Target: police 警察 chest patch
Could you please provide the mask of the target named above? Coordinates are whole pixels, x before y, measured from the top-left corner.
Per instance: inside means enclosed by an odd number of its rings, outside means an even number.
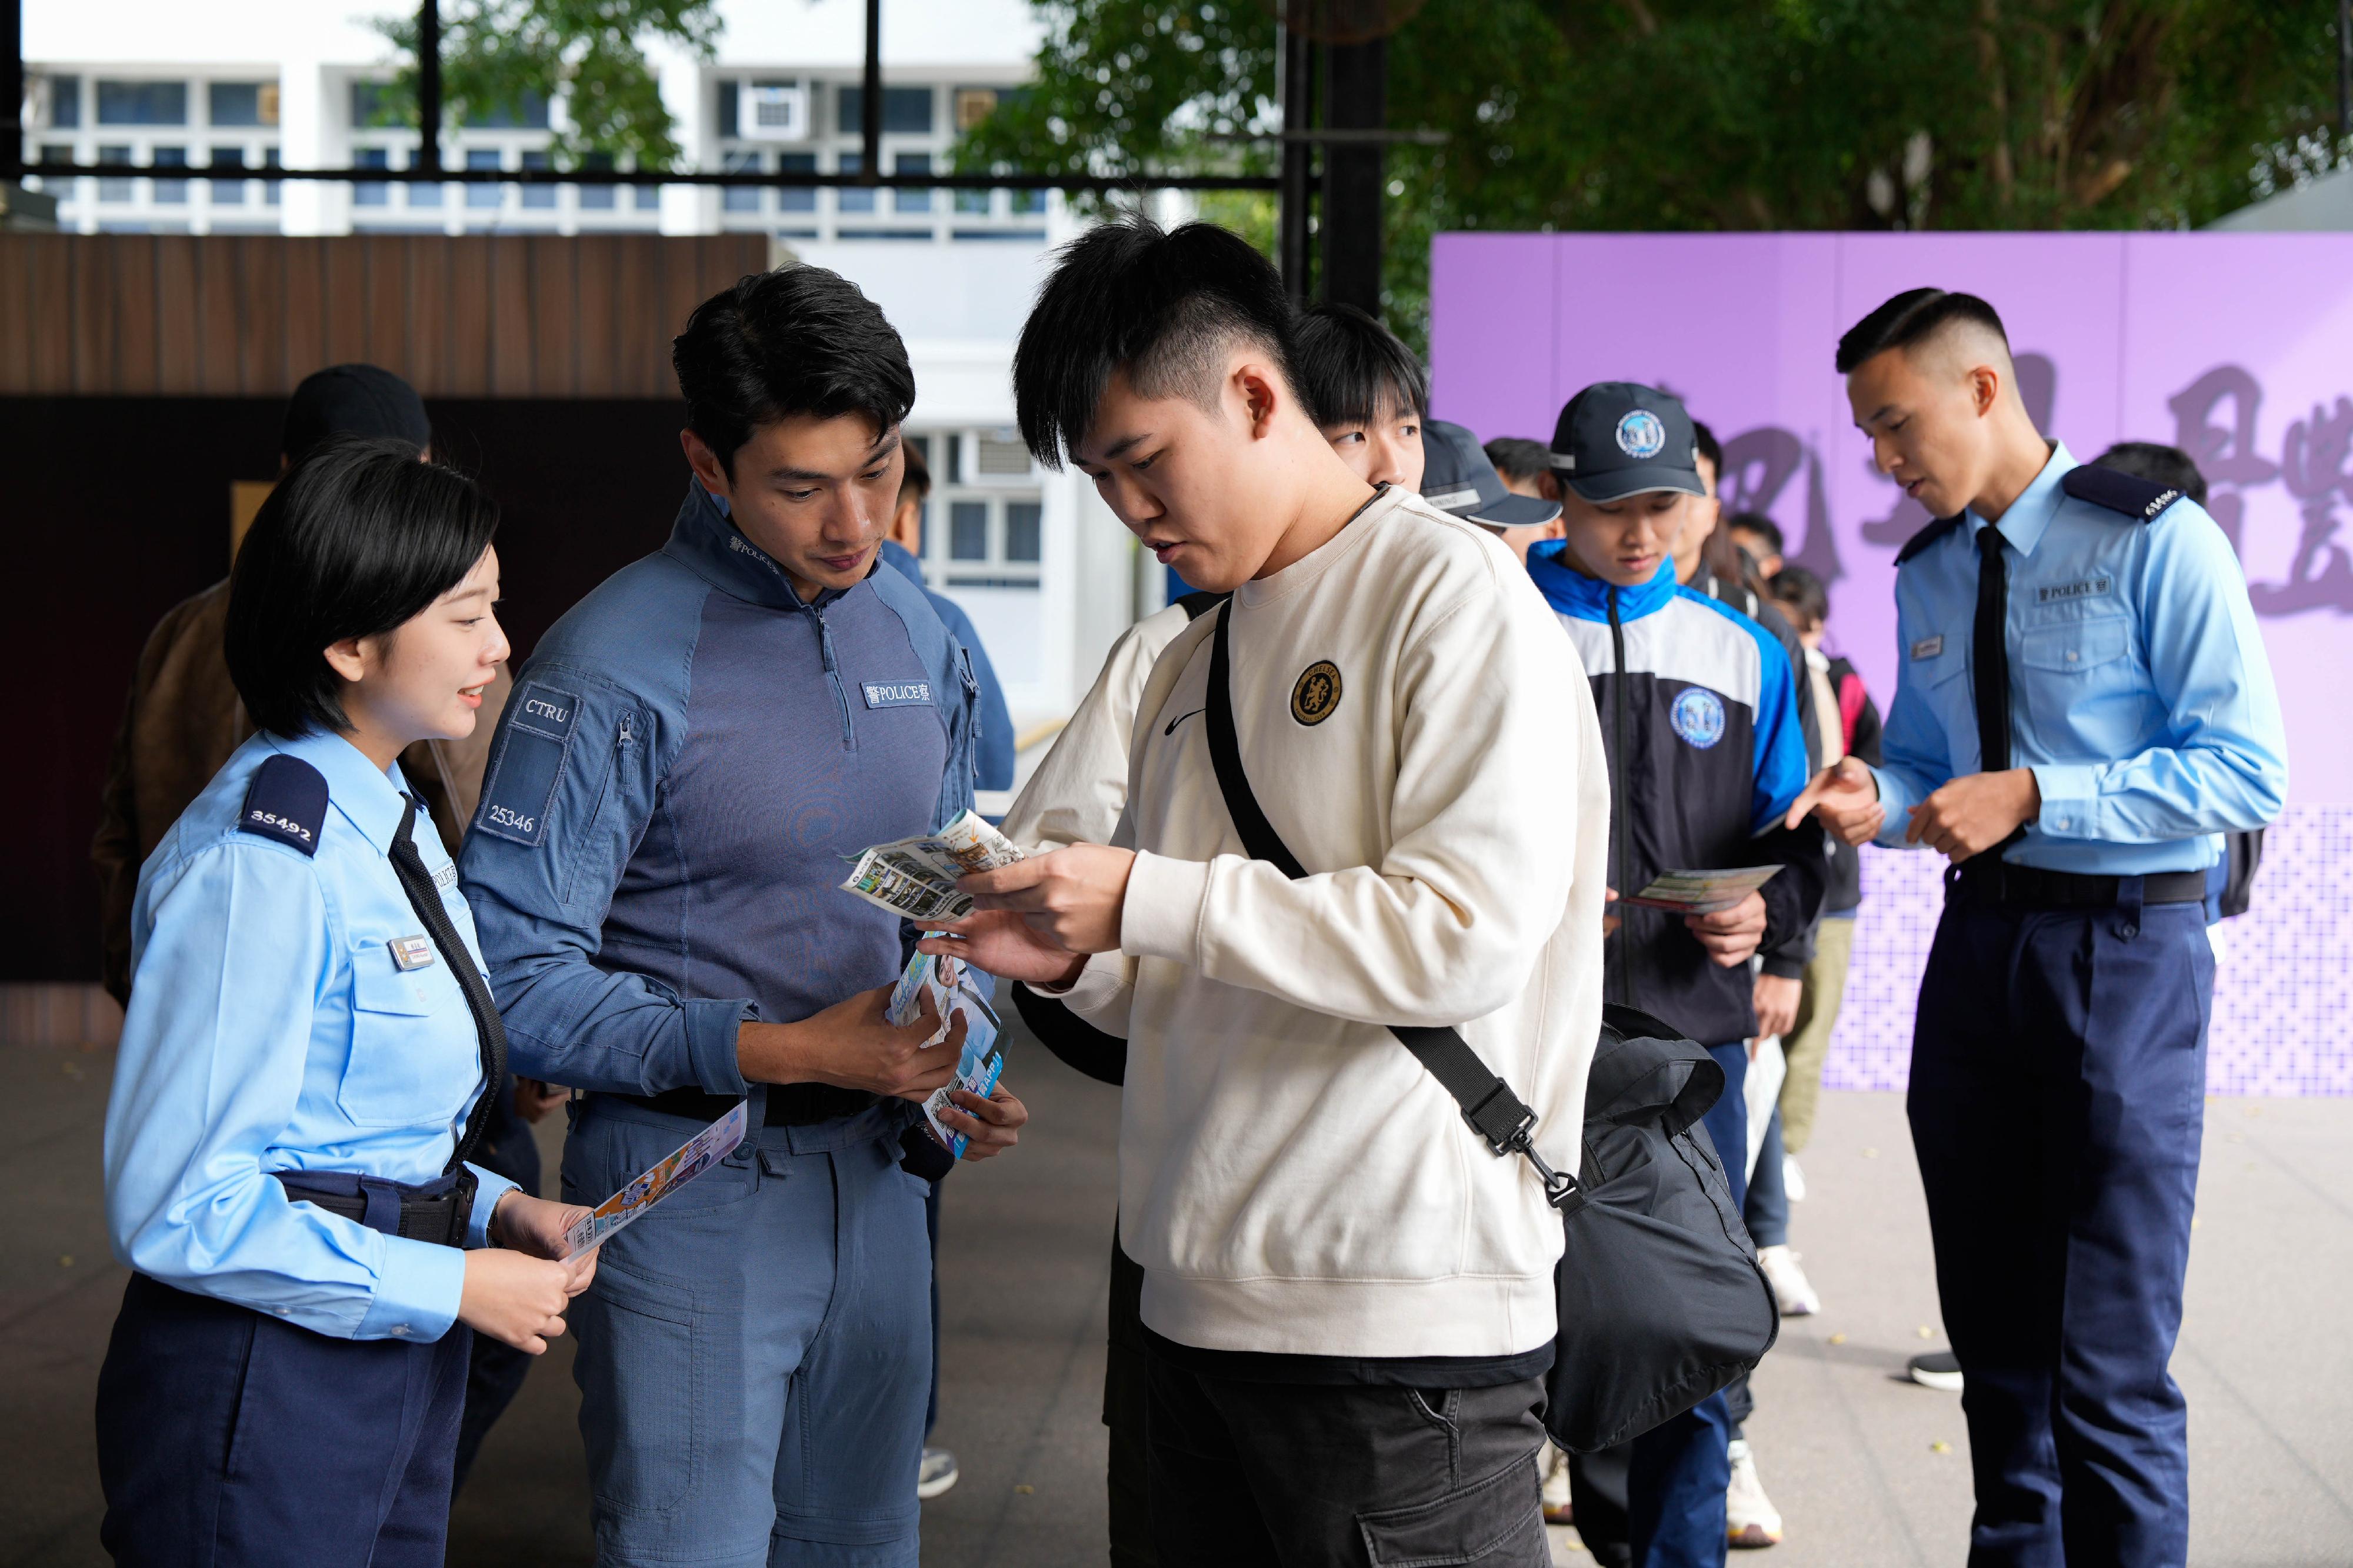
[[[1294,685],[1291,699],[1291,714],[1299,724],[1311,727],[1319,724],[1331,715],[1340,702],[1344,689],[1341,672],[1331,660],[1319,660],[1303,671]]]
[[[1693,686],[1679,694],[1671,706],[1670,720],[1672,730],[1683,741],[1698,749],[1711,749],[1722,739],[1726,722],[1722,699],[1715,691]]]

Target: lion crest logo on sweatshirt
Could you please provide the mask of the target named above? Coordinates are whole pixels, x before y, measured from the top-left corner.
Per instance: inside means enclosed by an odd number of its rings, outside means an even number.
[[[1319,660],[1308,668],[1297,679],[1291,699],[1291,711],[1295,721],[1303,726],[1314,726],[1329,717],[1339,704],[1343,692],[1342,676],[1338,668],[1331,660]]]

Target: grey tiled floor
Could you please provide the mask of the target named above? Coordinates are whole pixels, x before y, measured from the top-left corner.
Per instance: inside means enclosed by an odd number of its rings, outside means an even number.
[[[2193,1548],[2197,1568],[2344,1568],[2353,1558],[2353,1100],[2211,1101],[2187,1321],[2175,1371],[2192,1402]],[[943,1260],[945,1369],[941,1440],[960,1456],[963,1483],[925,1509],[925,1562],[939,1568],[1048,1568],[1103,1563],[1103,1434],[1098,1419],[1116,1100],[1025,1042],[1014,1042],[1009,1077],[1038,1118],[1015,1155],[957,1173],[947,1188]],[[1805,1167],[1811,1194],[1796,1211],[1793,1237],[1827,1303],[1822,1316],[1792,1321],[1754,1381],[1759,1412],[1750,1427],[1767,1486],[1788,1521],[1785,1545],[1748,1560],[1771,1568],[1887,1568],[1961,1563],[1968,1508],[1966,1435],[1957,1401],[1900,1380],[1905,1357],[1941,1342],[1916,1175],[1896,1096],[1829,1095]],[[100,1562],[90,1392],[124,1275],[107,1254],[96,1182],[109,1059],[104,1054],[0,1046],[11,1089],[0,1108],[0,1568],[74,1568]],[[490,1442],[453,1519],[451,1563],[522,1568],[590,1561],[567,1347],[550,1353]],[[1559,1531],[1559,1561],[1590,1562]],[[544,1127],[552,1173],[558,1125]]]

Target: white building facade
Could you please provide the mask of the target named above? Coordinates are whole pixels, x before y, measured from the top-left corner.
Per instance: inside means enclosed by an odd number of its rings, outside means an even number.
[[[393,48],[367,19],[401,7],[323,0],[246,0],[230,9],[142,0],[28,0],[25,12],[26,158],[120,166],[122,174],[50,182],[63,229],[199,234],[765,232],[786,255],[843,272],[879,302],[907,341],[919,390],[906,431],[925,451],[936,484],[926,513],[924,567],[933,586],[960,601],[980,632],[1022,729],[1069,711],[1121,629],[1158,605],[1162,578],[1079,475],[1038,469],[1013,431],[1009,372],[1013,342],[1054,247],[1074,230],[1060,195],[1032,192],[609,185],[334,184],[282,177],[306,167],[411,166],[418,134],[382,123],[376,97],[393,74]],[[650,49],[686,168],[857,173],[861,167],[863,7],[853,0],[721,0],[723,30],[714,59]],[[1039,32],[1025,0],[884,0],[881,161],[893,174],[944,170],[956,135],[1026,79]],[[543,168],[565,110],[562,99],[444,132],[444,167]]]

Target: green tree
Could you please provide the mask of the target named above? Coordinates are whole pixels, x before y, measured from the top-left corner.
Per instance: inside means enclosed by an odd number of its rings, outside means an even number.
[[[1390,123],[1444,132],[1443,145],[1391,148],[1384,300],[1398,330],[1419,335],[1426,311],[1429,237],[1444,229],[2116,228],[2196,226],[2348,157],[2333,141],[2336,0],[1432,0],[1388,41]],[[1245,0],[1032,0],[1047,22],[1034,86],[965,139],[966,166],[1106,174],[1266,168],[1271,145],[1218,139],[1264,132],[1274,123],[1274,6]]]
[[[722,28],[715,0],[458,0],[443,9],[441,61],[444,115],[454,123],[519,115],[531,100],[564,99],[568,124],[554,135],[552,150],[559,164],[574,166],[591,155],[628,160],[640,169],[668,169],[680,156],[672,123],[641,44],[649,38],[669,38],[710,60]],[[380,121],[415,126],[418,123],[417,16],[412,13],[377,19],[374,25],[398,50],[402,60],[395,82],[377,102]]]

